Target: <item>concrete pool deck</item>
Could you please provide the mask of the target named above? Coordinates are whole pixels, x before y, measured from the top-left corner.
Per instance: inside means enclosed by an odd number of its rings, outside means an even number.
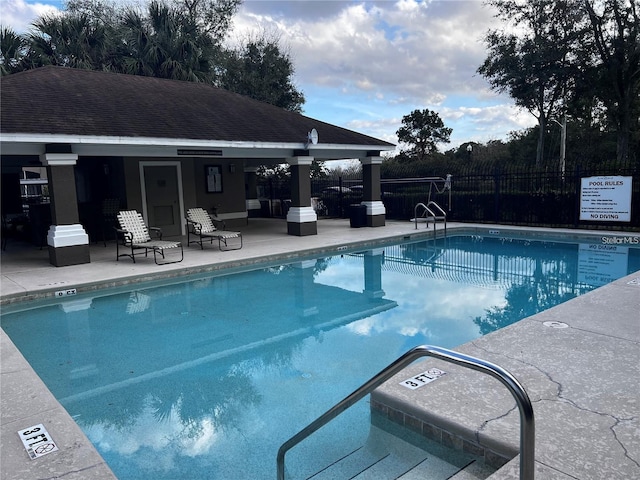
[[[640,271],[606,286],[455,349],[491,361],[511,371],[525,387],[533,403],[536,420],[536,478],[569,479],[599,479],[640,478]],[[134,264],[128,259],[115,262],[115,244],[91,244],[91,264],[56,268],[48,264],[48,251],[10,241],[1,258],[0,302],[4,309],[23,300],[34,299],[74,288],[79,292],[180,275],[296,258],[300,255],[343,252],[348,249],[433,234],[422,225],[416,231],[410,222],[388,222],[385,227],[352,229],[346,220],[320,220],[316,237],[289,237],[284,220],[250,219],[249,226],[243,229],[244,249],[222,253],[215,248],[186,247],[183,263],[156,267],[151,258]],[[0,478],[6,480],[33,478],[112,479],[114,475],[70,416],[54,398],[2,330],[0,334],[0,392],[2,412],[0,430]],[[424,365],[414,364],[402,373],[398,381],[388,381],[371,399],[397,417],[409,427],[460,447],[479,447],[511,457],[518,449],[519,418],[508,393],[498,382],[475,372],[462,372],[455,366],[426,360],[446,371],[447,375],[421,389],[410,391],[396,383],[424,370]],[[448,234],[464,233],[523,234],[571,239],[590,237],[588,242],[599,244],[602,237],[639,236],[616,232],[522,228],[499,226],[448,224]],[[20,430],[43,422],[60,451],[30,461],[16,433]],[[518,478],[517,457],[489,478],[493,479]],[[546,327],[544,322],[565,323],[567,328]]]

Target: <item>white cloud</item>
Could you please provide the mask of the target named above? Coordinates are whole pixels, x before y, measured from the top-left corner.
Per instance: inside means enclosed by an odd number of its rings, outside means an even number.
[[[60,11],[54,6],[50,4],[53,2],[43,3],[32,3],[21,0],[3,0],[0,9],[0,23],[4,27],[11,27],[17,33],[25,33],[30,30],[32,22],[39,17],[45,15],[55,15]]]
[[[376,120],[365,120],[357,119],[347,122],[345,127],[356,131],[365,132],[374,137],[392,143],[396,143],[397,139],[395,133],[402,121],[398,118],[383,118]]]
[[[151,407],[147,406],[138,416],[131,416],[131,422],[125,427],[109,424],[109,422],[85,425],[84,430],[89,438],[102,452],[106,452],[113,456],[129,457],[141,471],[149,473],[165,473],[175,471],[181,464],[181,457],[199,457],[199,462],[211,462],[211,451],[215,448],[221,437],[210,418],[205,416],[196,419],[190,424],[185,424],[176,406],[172,407],[170,414],[160,422]],[[82,426],[82,417],[78,421]]]
[[[277,32],[288,48],[294,61],[297,82],[307,96],[305,110],[308,115],[396,143],[395,131],[400,127],[402,117],[415,109],[428,108],[439,112],[446,125],[453,128],[452,143],[503,137],[511,130],[522,128],[532,123],[515,114],[498,114],[497,110],[515,108],[502,105],[511,101],[490,91],[488,83],[475,71],[487,55],[482,39],[493,20],[493,12],[479,1],[433,1],[399,0],[357,3],[344,1],[304,2],[290,1],[249,1],[244,4],[234,22],[236,32],[263,31]],[[459,96],[464,96],[467,105],[459,105]]]
[[[491,16],[478,2],[432,2],[428,4],[406,0],[399,2],[378,2],[375,7],[367,8],[365,3],[355,4],[348,2],[321,2],[334,16],[322,15],[320,19],[276,18],[271,15],[258,15],[252,12],[255,5],[265,6],[268,2],[246,2],[235,21],[237,32],[265,29],[269,31],[277,30],[290,48],[294,59],[298,76],[317,85],[349,86],[361,83],[387,89],[386,98],[408,93],[413,97],[423,98],[436,92],[441,97],[455,91],[470,91],[475,84],[486,87],[486,83],[473,75],[483,56],[484,49],[480,41],[486,25],[482,20]],[[337,5],[343,6],[343,10],[336,10]]]

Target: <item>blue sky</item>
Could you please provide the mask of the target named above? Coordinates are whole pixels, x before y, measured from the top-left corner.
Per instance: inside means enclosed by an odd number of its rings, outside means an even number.
[[[506,139],[509,132],[535,125],[535,119],[527,112],[518,110],[507,96],[491,92],[488,83],[475,72],[487,55],[482,39],[488,28],[499,28],[492,11],[479,0],[392,0],[372,1],[318,0],[245,0],[234,20],[231,44],[261,32],[277,36],[290,54],[296,70],[294,80],[297,87],[305,96],[304,114],[308,116],[392,142],[397,143],[396,131],[401,125],[402,117],[417,109],[433,109],[453,131],[450,144],[440,146],[443,151],[469,141],[482,142]],[[27,31],[31,22],[43,13],[54,13],[65,4],[60,0],[1,0],[0,23],[20,32]],[[143,3],[143,0],[126,3]]]

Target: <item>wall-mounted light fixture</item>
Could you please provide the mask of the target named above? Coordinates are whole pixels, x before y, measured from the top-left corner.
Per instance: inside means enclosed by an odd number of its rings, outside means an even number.
[[[236,167],[234,163],[230,163],[229,166],[229,172],[231,173],[235,173],[236,169]]]

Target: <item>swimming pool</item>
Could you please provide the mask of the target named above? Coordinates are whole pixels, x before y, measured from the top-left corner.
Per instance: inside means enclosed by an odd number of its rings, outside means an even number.
[[[63,405],[79,423],[119,478],[184,478],[181,473],[189,472],[189,478],[273,478],[275,451],[283,441],[406,350],[423,342],[451,348],[640,268],[637,249],[609,248],[605,245],[576,245],[478,237],[454,237],[442,240],[391,246],[369,251],[278,266],[233,275],[201,276],[190,281],[97,296],[78,296],[69,301],[3,315],[2,326]],[[367,432],[341,426],[326,436],[325,450],[343,448],[334,440],[347,430],[354,438]],[[348,425],[367,425],[355,415]]]

